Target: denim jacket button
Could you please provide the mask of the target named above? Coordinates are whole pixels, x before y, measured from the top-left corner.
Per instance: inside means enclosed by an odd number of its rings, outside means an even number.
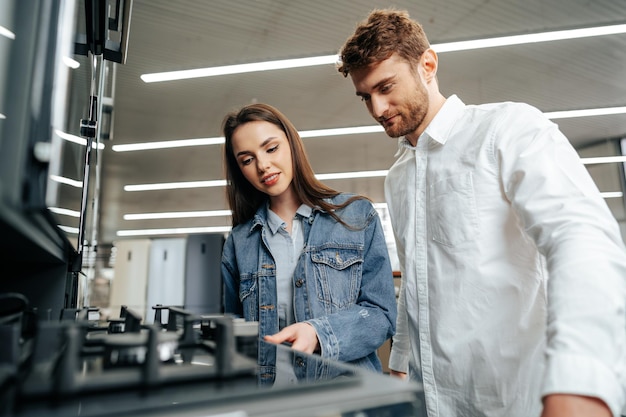
[[[303,286],[304,280],[302,279],[298,279],[297,281],[296,279],[295,286],[299,288]]]
[[[302,357],[297,357],[295,361],[296,365],[299,367],[303,367],[305,365],[304,361]]]

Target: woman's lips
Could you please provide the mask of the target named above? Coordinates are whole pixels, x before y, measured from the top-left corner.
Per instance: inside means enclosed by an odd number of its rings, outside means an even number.
[[[269,175],[262,178],[261,182],[266,185],[272,185],[276,183],[278,181],[279,173],[275,173],[270,175]]]

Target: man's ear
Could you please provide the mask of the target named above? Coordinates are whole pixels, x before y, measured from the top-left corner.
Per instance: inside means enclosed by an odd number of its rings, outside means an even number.
[[[430,48],[424,51],[420,59],[421,66],[422,70],[422,75],[424,82],[429,83],[436,79],[438,64],[438,57],[436,53],[433,49]]]

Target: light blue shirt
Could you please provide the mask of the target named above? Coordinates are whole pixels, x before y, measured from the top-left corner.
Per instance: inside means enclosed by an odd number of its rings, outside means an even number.
[[[311,215],[311,207],[302,204],[298,209],[292,223],[292,229],[291,236],[286,229],[286,223],[275,213],[268,208],[268,226],[271,232],[267,236],[267,243],[270,251],[276,263],[276,282],[278,307],[279,325],[279,330],[291,324],[295,323],[295,319],[293,307],[293,275],[295,270],[296,264],[304,246],[304,238],[302,230],[302,217],[307,218]]]

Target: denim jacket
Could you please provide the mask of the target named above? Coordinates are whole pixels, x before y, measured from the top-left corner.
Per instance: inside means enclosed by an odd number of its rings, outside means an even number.
[[[380,372],[382,368],[376,350],[395,333],[397,310],[391,267],[381,224],[376,211],[368,200],[356,200],[337,213],[343,221],[352,226],[354,230],[345,227],[320,208],[313,208],[310,217],[302,221],[305,244],[296,266],[293,278],[295,318],[297,322],[306,321],[316,329],[322,357],[351,363]],[[267,205],[263,204],[252,219],[233,228],[224,246],[221,271],[224,284],[224,311],[259,323],[259,337],[279,332],[274,260],[268,248],[266,236],[269,231],[267,221]],[[275,349],[259,349],[260,373],[272,381],[275,374]],[[342,194],[330,200],[334,205],[345,201],[350,195]]]

